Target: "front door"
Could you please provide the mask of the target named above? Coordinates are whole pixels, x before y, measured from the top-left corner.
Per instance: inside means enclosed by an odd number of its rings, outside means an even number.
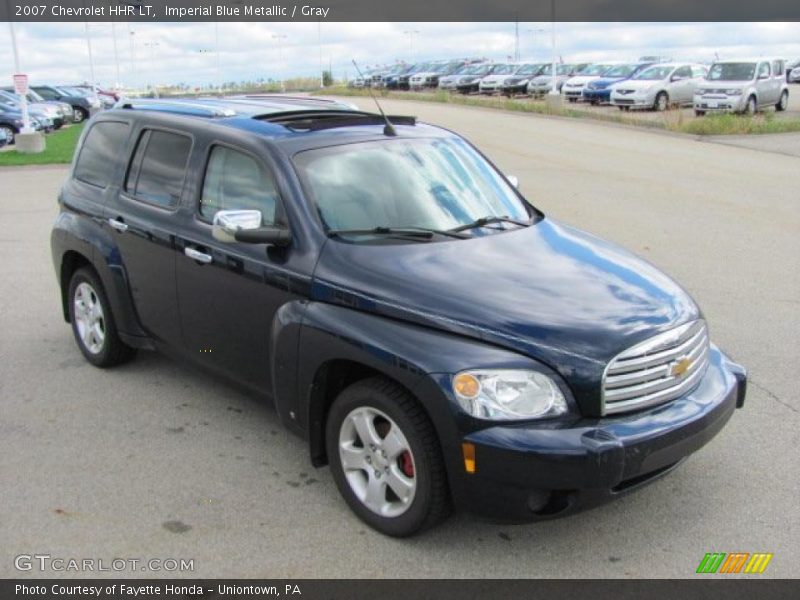
[[[186,352],[210,370],[221,373],[262,392],[271,393],[269,346],[273,319],[280,306],[296,297],[292,291],[293,271],[291,267],[292,248],[269,247],[265,245],[217,241],[211,233],[214,214],[220,210],[248,209],[261,211],[263,225],[285,222],[280,195],[270,168],[256,155],[238,147],[218,144],[212,146],[208,155],[198,201],[193,209],[194,214],[185,220],[178,242],[177,269],[177,291]]]

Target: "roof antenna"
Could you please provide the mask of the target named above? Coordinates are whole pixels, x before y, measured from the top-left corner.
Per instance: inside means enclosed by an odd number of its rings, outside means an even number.
[[[397,132],[392,124],[386,116],[377,99],[372,92],[371,86],[368,86],[366,80],[360,70],[354,58],[352,62],[356,69],[359,75],[364,81],[365,88],[367,87],[369,94],[375,103],[379,111],[385,122],[385,126],[383,132],[385,136],[397,136]]]

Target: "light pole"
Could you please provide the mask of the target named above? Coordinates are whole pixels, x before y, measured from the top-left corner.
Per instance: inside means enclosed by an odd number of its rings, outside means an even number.
[[[324,75],[322,57],[322,51],[321,28],[321,21],[318,21],[318,35],[319,57],[320,84],[321,89],[325,87],[324,80]]]
[[[557,96],[559,93],[557,87],[557,75],[556,71],[557,67],[556,29],[555,0],[551,0],[552,26],[552,63],[551,70],[552,68],[551,81],[551,89],[549,93],[552,96]]]
[[[215,20],[215,41],[216,63],[216,74],[217,84],[219,88],[219,92],[222,93],[222,84],[220,66],[219,34],[219,23]]]
[[[90,33],[88,21],[84,21],[85,28],[85,32],[89,62],[90,72],[90,83],[92,91],[92,95],[96,98],[96,83],[93,57]]]
[[[116,80],[115,81],[115,88],[120,86],[120,71],[118,49],[116,31],[116,25],[114,21],[112,21],[111,24],[113,44],[115,67]]]
[[[135,69],[135,36],[136,32],[130,29],[130,24],[128,24],[129,40],[130,59],[131,69],[131,81],[135,80],[134,79]],[[132,84],[130,87],[133,88]]]
[[[27,95],[23,94],[20,97],[22,110],[23,122],[23,126],[21,132],[26,134],[34,132],[30,125],[29,113],[28,110]],[[20,69],[19,58],[16,40],[14,24],[12,21],[9,21],[10,36],[12,45],[14,59],[15,71],[16,75],[20,73]]]
[[[415,63],[414,62],[414,52],[413,39],[414,35],[418,35],[421,33],[417,30],[407,30],[402,33],[409,36],[409,48],[411,60],[411,64]]]
[[[156,49],[161,45],[157,42],[146,42],[143,46],[150,48],[152,65],[156,65]],[[155,99],[159,97],[157,83],[154,81],[152,85]]]
[[[272,38],[276,40],[277,42],[279,57],[280,90],[281,92],[285,92],[284,75],[283,55],[282,50],[282,44],[281,40],[288,38],[285,34],[273,34]]]

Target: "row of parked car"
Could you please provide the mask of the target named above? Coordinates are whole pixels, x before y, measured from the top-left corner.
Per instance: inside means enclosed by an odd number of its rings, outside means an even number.
[[[75,86],[32,85],[26,95],[30,124],[35,131],[51,132],[67,124],[82,122],[101,109],[110,108],[118,99],[115,93],[83,85]],[[13,143],[15,137],[23,127],[22,100],[10,87],[0,87],[0,146]]]
[[[697,115],[715,111],[753,112],[763,107],[774,105],[777,110],[785,110],[788,104],[788,82],[800,82],[800,60],[789,62],[781,58],[757,58],[717,61],[709,65],[690,62],[675,62],[663,57],[649,56],[634,62],[571,63],[557,64],[554,78],[552,63],[519,62],[491,62],[479,59],[466,59],[424,62],[409,66],[401,64],[385,69],[376,69],[350,82],[351,87],[369,87],[406,90],[438,89],[466,94],[492,94],[542,96],[554,88],[570,102],[588,102],[592,104],[611,104],[623,110],[638,109],[665,110],[672,106],[693,106]]]

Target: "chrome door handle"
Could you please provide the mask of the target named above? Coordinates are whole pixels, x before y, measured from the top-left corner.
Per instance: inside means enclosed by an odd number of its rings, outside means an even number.
[[[115,219],[109,218],[108,221],[109,225],[114,229],[120,232],[126,232],[129,226],[122,221]]]
[[[202,252],[190,247],[184,247],[184,254],[188,257],[194,260],[203,264],[208,264],[212,262],[212,256],[203,252]]]

